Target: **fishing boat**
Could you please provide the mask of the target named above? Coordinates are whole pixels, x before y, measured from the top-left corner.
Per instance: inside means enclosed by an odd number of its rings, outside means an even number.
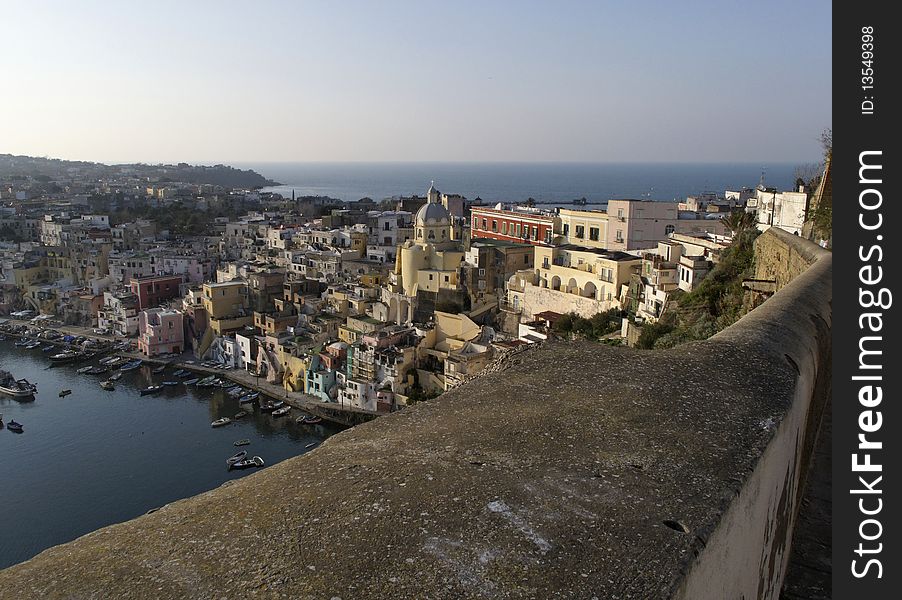
[[[71,389],[64,389],[59,392],[58,396],[60,397],[64,397],[69,395],[73,392],[72,391]]]
[[[49,357],[52,362],[57,363],[61,363],[70,362],[75,360],[81,357],[80,353],[76,351],[72,350],[66,350],[56,354],[54,354]]]
[[[232,397],[236,397],[236,398],[246,393],[247,390],[239,386],[233,388],[228,391],[228,394]]]
[[[143,360],[139,359],[135,359],[128,362],[119,367],[119,371],[129,371],[137,369],[141,366]]]
[[[177,376],[183,379],[185,378],[189,378],[193,376],[193,375],[192,371],[184,370],[184,372]]]
[[[122,371],[118,371],[116,372],[110,376],[109,380],[114,382],[119,380],[122,376]]]
[[[235,386],[238,384],[235,384],[229,380],[220,380],[219,384],[219,387],[227,389]]]
[[[296,421],[299,424],[313,425],[318,424],[322,422],[322,418],[316,416],[310,415],[306,415],[298,418]]]
[[[163,365],[152,369],[152,373],[155,374],[160,374],[164,372],[166,368],[166,365]]]
[[[247,451],[243,450],[233,455],[226,460],[227,465],[232,465],[243,460],[247,457]]]
[[[179,385],[180,381],[176,381],[166,380],[168,381],[163,381],[162,384],[164,386],[174,386]]]
[[[0,393],[16,398],[31,398],[37,391],[36,385],[32,384],[25,379],[16,379],[7,371],[0,370]]]
[[[100,385],[101,388],[108,391],[112,391],[115,390],[115,386],[113,381],[109,380],[104,380]]]
[[[184,383],[186,385],[193,385],[198,383],[200,379],[196,378],[192,378],[192,379],[185,380]]]
[[[239,404],[252,403],[260,395],[257,393],[248,394],[240,397],[238,399]]]
[[[163,385],[153,385],[143,389],[139,391],[141,396],[153,394],[158,392],[163,389]]]
[[[248,445],[252,442],[248,439],[242,439],[237,441],[236,441],[232,444],[235,446],[239,446],[237,447]]]
[[[248,413],[247,412],[243,410],[239,410],[232,418],[236,420],[244,417],[248,415]]]
[[[277,409],[283,407],[285,404],[285,402],[281,400],[277,400],[272,403],[274,408]]]
[[[89,372],[93,367],[91,366],[86,366],[77,369],[76,372],[80,374],[85,374]]]
[[[320,443],[318,442],[312,442],[305,445],[305,449],[309,449],[314,447],[318,445]]]
[[[262,458],[258,456],[255,456],[251,458],[239,461],[230,465],[230,468],[239,469],[254,467],[264,467],[264,462]]]
[[[221,418],[216,420],[211,423],[211,427],[220,427],[228,424],[231,423],[231,419],[227,417],[223,417]]]
[[[6,425],[7,429],[14,432],[21,433],[23,432],[23,426],[19,423],[13,420]]]
[[[291,407],[289,406],[284,406],[273,411],[272,414],[273,417],[280,417],[286,415],[290,413]]]

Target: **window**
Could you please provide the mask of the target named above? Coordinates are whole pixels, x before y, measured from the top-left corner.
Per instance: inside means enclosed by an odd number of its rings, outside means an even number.
[[[624,241],[623,237],[623,233],[622,230],[617,230],[616,235],[616,241],[621,243]]]
[[[448,275],[445,275],[444,278],[444,280],[446,283],[450,281],[450,279]]]
[[[599,237],[600,231],[598,227],[590,227],[589,233],[589,237],[591,241],[599,241]]]
[[[532,238],[533,240],[537,240],[538,238],[538,228],[537,226],[533,226],[532,229]]]
[[[577,225],[575,228],[575,237],[579,239],[584,239],[585,235],[585,227],[581,225]]]
[[[479,276],[485,276],[486,271],[484,268],[480,268],[478,271]]]
[[[665,228],[665,235],[668,235],[674,233],[675,229],[674,225],[667,225]]]
[[[507,235],[508,231],[508,224],[505,220],[503,223],[502,221],[502,234]]]
[[[497,220],[494,220],[493,218],[491,226],[491,230],[492,232],[496,232],[498,231]]]
[[[482,220],[482,228],[483,230],[487,230],[487,220],[488,219],[484,218]]]
[[[569,224],[563,224],[563,235],[565,236],[569,236]]]

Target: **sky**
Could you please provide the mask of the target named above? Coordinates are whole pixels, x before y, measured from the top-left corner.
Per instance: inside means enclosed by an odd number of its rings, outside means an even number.
[[[0,99],[0,152],[107,162],[431,161],[728,162],[814,162],[820,158],[819,133],[832,125],[832,6],[821,1],[555,1],[377,1],[157,0],[151,2],[0,0],[4,24],[0,40],[0,71],[5,90]]]

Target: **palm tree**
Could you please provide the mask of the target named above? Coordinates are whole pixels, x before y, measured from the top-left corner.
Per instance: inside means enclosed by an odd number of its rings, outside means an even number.
[[[721,217],[721,220],[724,224],[732,233],[735,238],[738,234],[754,225],[756,220],[754,213],[748,212],[740,209],[731,211],[729,215]]]

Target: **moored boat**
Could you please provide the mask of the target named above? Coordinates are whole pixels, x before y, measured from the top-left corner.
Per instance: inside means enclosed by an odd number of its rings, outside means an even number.
[[[243,450],[233,455],[226,460],[227,465],[232,465],[243,460],[247,457],[247,451]]]
[[[238,440],[233,443],[234,446],[243,446],[248,445],[252,442],[248,439],[240,439],[242,440]]]
[[[230,465],[230,468],[239,469],[254,467],[264,467],[264,462],[262,458],[258,456],[254,456],[254,457],[236,462]]]
[[[66,350],[56,354],[54,354],[49,357],[52,362],[57,363],[71,362],[77,359],[81,356],[78,351],[70,350]]]
[[[156,374],[160,374],[164,372],[166,368],[166,365],[163,365],[152,369],[152,373]]]
[[[141,366],[143,360],[139,359],[135,359],[126,363],[119,367],[119,371],[129,371],[137,369]]]
[[[118,371],[116,372],[110,376],[109,380],[112,381],[118,381],[122,376],[122,371]]]
[[[0,393],[16,398],[28,398],[33,396],[37,391],[36,386],[25,379],[16,380],[9,371],[0,371]]]
[[[274,411],[277,407],[275,405],[272,401],[265,401],[260,403],[260,412],[270,412]]]
[[[223,417],[221,418],[216,420],[211,423],[211,427],[220,427],[228,424],[231,423],[231,419],[227,417]]]
[[[143,389],[139,391],[141,396],[153,394],[158,392],[163,389],[163,385],[153,385]]]
[[[84,366],[86,367],[81,367],[76,370],[77,373],[81,374],[85,374],[89,372],[93,367],[91,366]]]
[[[300,417],[295,421],[299,424],[311,425],[318,424],[322,422],[322,418],[316,416],[310,415],[307,415]]]
[[[256,400],[259,396],[259,392],[254,392],[240,396],[238,400],[240,404],[250,403]]]
[[[8,430],[19,433],[23,432],[23,426],[19,423],[12,419],[6,426]]]
[[[115,386],[113,381],[109,380],[104,380],[100,385],[101,388],[108,391],[112,391],[115,390]]]
[[[180,381],[176,381],[166,380],[168,381],[163,381],[162,384],[164,386],[174,386],[179,385]]]
[[[196,378],[191,378],[193,379],[188,379],[184,381],[185,385],[193,385],[198,383],[200,379]]]
[[[291,407],[287,406],[284,406],[273,411],[272,414],[273,417],[280,417],[286,415],[290,413]]]
[[[237,420],[247,416],[247,412],[243,410],[239,410],[232,418]]]
[[[72,391],[71,389],[64,389],[59,392],[58,396],[60,397],[64,397],[69,395],[73,392]]]

